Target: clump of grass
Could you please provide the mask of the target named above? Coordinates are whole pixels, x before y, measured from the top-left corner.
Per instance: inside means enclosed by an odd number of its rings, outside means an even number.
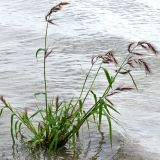
[[[112,147],[112,121],[116,121],[112,113],[113,112],[119,113],[109,98],[111,96],[124,91],[129,91],[134,89],[138,89],[134,79],[132,75],[133,70],[138,67],[143,68],[147,74],[151,74],[151,70],[148,63],[146,62],[144,54],[139,51],[139,49],[143,49],[156,55],[158,52],[155,47],[151,44],[145,41],[141,41],[137,43],[133,42],[128,45],[128,54],[120,65],[112,50],[111,50],[102,55],[98,55],[92,58],[91,62],[91,66],[86,76],[78,99],[72,99],[67,101],[61,101],[58,96],[55,102],[48,99],[47,83],[46,68],[47,59],[52,52],[52,50],[49,50],[47,46],[48,28],[50,24],[54,26],[54,22],[52,18],[53,13],[58,12],[65,5],[69,4],[62,2],[52,8],[45,17],[46,21],[46,28],[44,48],[39,48],[36,53],[37,60],[39,55],[43,55],[44,88],[44,92],[36,93],[36,95],[41,94],[45,95],[44,96],[45,105],[41,110],[40,106],[37,106],[37,110],[31,116],[27,110],[21,111],[14,109],[1,95],[0,99],[4,106],[0,110],[0,117],[2,114],[4,109],[8,109],[11,114],[11,135],[14,145],[17,140],[22,140],[26,143],[32,148],[39,147],[45,148],[50,151],[58,149],[58,148],[67,144],[75,148],[76,146],[76,139],[79,133],[79,131],[84,123],[90,124],[89,118],[93,118],[94,122],[98,124],[98,129],[102,128],[101,127],[102,121],[102,117],[105,117],[107,119],[108,123],[110,142]],[[97,92],[93,90],[93,86],[101,70],[103,70],[106,78],[107,84],[102,95],[98,97],[96,93]],[[121,86],[114,88],[114,84],[119,74],[125,75],[129,75],[134,86]],[[98,64],[99,66],[92,80],[92,82],[87,92],[84,92],[88,79],[95,64]],[[94,105],[92,106],[86,111],[85,104],[89,94],[93,96],[94,100]],[[106,66],[113,64],[115,65],[115,74],[111,76]],[[24,134],[26,129],[29,131],[29,135]],[[37,117],[41,118],[37,122]]]

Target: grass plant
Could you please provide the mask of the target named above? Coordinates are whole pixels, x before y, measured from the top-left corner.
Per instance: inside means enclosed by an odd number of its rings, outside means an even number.
[[[40,94],[44,94],[44,107],[37,106],[37,110],[33,114],[29,114],[27,110],[21,111],[17,110],[8,103],[2,95],[0,99],[3,105],[3,106],[0,110],[0,116],[2,115],[4,109],[8,109],[11,114],[11,135],[14,145],[17,140],[22,140],[30,146],[31,148],[40,147],[44,148],[50,151],[55,150],[67,144],[75,148],[76,146],[76,139],[81,128],[84,123],[90,124],[89,119],[93,119],[94,122],[98,124],[98,129],[101,129],[102,119],[104,116],[108,122],[109,133],[110,141],[112,147],[112,121],[116,121],[113,115],[113,112],[119,113],[109,98],[111,96],[124,91],[129,91],[134,89],[138,89],[136,83],[132,74],[132,70],[138,67],[143,68],[147,74],[151,74],[151,70],[145,59],[144,49],[146,53],[150,52],[156,55],[158,52],[153,45],[147,42],[143,41],[137,42],[133,42],[128,45],[128,54],[120,64],[112,50],[108,51],[102,55],[98,55],[92,58],[91,66],[86,76],[79,96],[76,100],[72,98],[67,101],[61,101],[58,96],[54,102],[48,98],[47,83],[46,66],[47,60],[52,52],[52,50],[49,50],[47,44],[48,32],[48,28],[50,25],[54,25],[53,16],[54,13],[62,9],[63,5],[64,6],[69,4],[66,2],[62,2],[57,5],[51,8],[45,18],[46,22],[46,31],[44,40],[45,42],[43,48],[39,48],[36,53],[37,60],[39,56],[43,55],[43,60],[44,92],[36,93],[36,95]],[[103,92],[102,96],[97,96],[96,91],[92,90],[96,80],[99,75],[101,70],[102,70],[105,75],[106,79],[106,87]],[[129,75],[134,86],[124,86],[114,87],[114,84],[117,79],[119,74],[124,75]],[[90,86],[87,92],[83,92],[86,87],[88,79],[95,64],[99,66],[93,78]],[[90,106],[88,110],[86,110],[85,103],[89,95],[92,95],[94,99],[94,105]],[[106,67],[111,64],[115,64],[115,74],[111,75]],[[29,134],[25,134],[26,128]],[[41,118],[37,122],[37,117]]]

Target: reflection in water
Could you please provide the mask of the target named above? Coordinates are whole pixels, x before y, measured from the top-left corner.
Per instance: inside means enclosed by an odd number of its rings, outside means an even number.
[[[68,147],[67,146],[59,149],[56,153],[49,153],[45,151],[42,149],[33,150],[29,150],[27,146],[25,145],[15,145],[14,147],[14,151],[13,155],[14,159],[21,159],[24,157],[28,160],[61,160],[65,159],[70,160],[76,160],[80,159],[87,160],[93,160],[104,159],[108,160],[112,159],[117,152],[119,144],[120,144],[118,139],[121,137],[117,137],[117,133],[113,135],[114,140],[112,149],[111,147],[107,139],[108,139],[108,135],[103,132],[100,130],[97,131],[96,134],[93,132],[94,126],[89,130],[86,131],[82,131],[84,136],[77,138],[76,150],[72,149],[68,149]]]
[[[102,150],[103,144],[107,143],[105,141],[104,133],[99,129],[99,132],[101,136],[101,138],[99,142],[99,147],[98,145],[96,152],[94,153],[96,154],[92,156],[91,159],[96,160],[98,159],[96,158],[98,158],[100,153]]]

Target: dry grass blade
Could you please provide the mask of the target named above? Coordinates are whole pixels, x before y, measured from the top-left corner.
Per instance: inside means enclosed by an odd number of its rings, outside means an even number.
[[[109,94],[107,94],[107,97],[114,95],[120,92],[115,91],[113,92],[112,92]]]
[[[134,88],[130,87],[118,87],[114,90],[119,91],[127,91],[134,90]]]
[[[52,48],[49,52],[47,48],[47,51],[45,55],[45,59],[46,58],[52,53],[53,53],[53,49]]]
[[[139,56],[144,56],[144,54],[136,52],[133,52],[132,50],[132,54]]]
[[[131,70],[121,71],[115,70],[115,72],[118,72],[120,74],[129,74],[127,73],[131,72]]]

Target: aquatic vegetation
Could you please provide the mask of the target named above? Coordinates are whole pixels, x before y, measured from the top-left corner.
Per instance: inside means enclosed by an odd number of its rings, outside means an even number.
[[[155,55],[159,53],[152,44],[144,41],[137,42],[133,42],[128,45],[128,53],[124,59],[120,64],[118,60],[114,55],[114,51],[111,50],[101,55],[98,55],[92,58],[91,62],[91,66],[89,70],[86,75],[79,97],[76,99],[72,98],[67,101],[61,101],[59,97],[57,97],[55,103],[53,100],[49,100],[48,96],[47,83],[46,66],[47,60],[52,52],[47,46],[48,30],[49,25],[55,25],[54,20],[52,17],[54,13],[60,11],[64,6],[69,4],[66,2],[62,2],[57,5],[51,8],[45,18],[46,22],[46,26],[45,41],[44,48],[39,48],[36,53],[37,60],[42,54],[43,60],[44,92],[41,92],[34,94],[38,96],[40,94],[44,95],[44,100],[45,104],[44,107],[37,106],[36,105],[37,109],[31,116],[26,109],[24,111],[20,111],[11,106],[5,99],[2,95],[0,99],[3,105],[3,106],[0,110],[0,116],[2,115],[4,109],[8,109],[11,114],[11,135],[14,145],[17,140],[21,140],[26,143],[32,148],[41,147],[51,151],[56,149],[67,144],[71,147],[76,148],[76,139],[83,124],[86,123],[89,127],[90,123],[90,119],[98,124],[98,129],[100,129],[102,124],[102,118],[105,117],[108,123],[110,142],[112,147],[112,121],[116,121],[113,115],[114,111],[119,114],[112,102],[109,98],[113,95],[117,94],[121,92],[128,91],[135,89],[138,89],[135,81],[132,75],[132,71],[137,68],[143,68],[147,74],[151,74],[151,70],[149,64],[145,61],[145,56],[149,51]],[[102,70],[106,78],[106,87],[103,92],[102,96],[97,96],[96,91],[94,91],[93,86],[96,80],[99,75],[101,70]],[[134,86],[122,85],[117,87],[113,86],[117,79],[119,74],[124,75],[129,75]],[[95,73],[90,86],[86,93],[84,92],[87,82],[93,69],[95,65],[99,66]],[[92,95],[94,100],[94,105],[90,107],[88,106],[86,111],[85,103],[89,95]],[[115,74],[111,75],[107,69],[109,64],[113,64],[115,67]]]

